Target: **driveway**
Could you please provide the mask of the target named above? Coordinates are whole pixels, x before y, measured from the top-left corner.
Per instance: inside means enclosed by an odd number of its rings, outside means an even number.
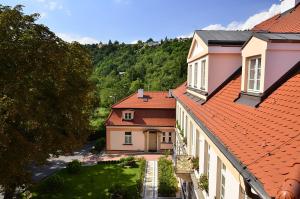
[[[48,176],[61,169],[66,167],[67,163],[72,161],[73,160],[78,160],[82,162],[83,162],[86,156],[90,156],[91,154],[90,152],[94,144],[95,143],[90,143],[86,145],[81,149],[81,150],[73,152],[73,154],[72,155],[64,156],[60,156],[56,158],[50,158],[47,163],[46,165],[39,167],[36,166],[32,167],[32,171],[33,175],[32,178],[34,182],[37,182]]]

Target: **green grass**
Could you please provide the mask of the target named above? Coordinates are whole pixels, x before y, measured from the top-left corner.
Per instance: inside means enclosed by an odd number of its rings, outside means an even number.
[[[63,188],[59,193],[55,193],[47,194],[41,192],[42,182],[35,187],[33,193],[35,199],[39,198],[44,199],[101,199],[108,198],[108,190],[112,184],[118,182],[123,184],[129,192],[133,199],[135,198],[137,190],[136,189],[136,181],[139,177],[140,172],[140,168],[123,168],[116,164],[110,164],[106,165],[97,165],[93,166],[83,167],[79,174],[71,175],[64,169],[56,174],[62,176],[65,180],[65,184]]]

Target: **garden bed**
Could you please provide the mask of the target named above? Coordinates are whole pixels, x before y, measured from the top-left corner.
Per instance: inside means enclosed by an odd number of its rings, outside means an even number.
[[[173,164],[171,160],[169,160],[165,157],[161,157],[158,162],[158,196],[161,197],[175,197],[178,190],[178,184],[176,176],[175,176]]]
[[[111,164],[100,164],[93,166],[85,166],[81,168],[79,172],[75,174],[69,173],[67,169],[63,169],[52,176],[48,178],[48,179],[54,176],[57,178],[53,180],[63,181],[61,186],[63,186],[58,190],[47,190],[47,186],[45,187],[47,179],[46,179],[37,185],[33,188],[33,198],[62,199],[70,198],[74,199],[78,198],[110,198],[110,193],[116,191],[118,195],[120,190],[127,193],[124,193],[131,198],[140,198],[141,191],[144,174],[145,164],[145,160],[141,160],[137,162],[137,167],[131,167],[120,165],[115,162]]]

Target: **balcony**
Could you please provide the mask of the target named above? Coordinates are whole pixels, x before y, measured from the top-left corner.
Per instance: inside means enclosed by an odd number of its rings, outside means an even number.
[[[184,155],[177,155],[175,159],[175,172],[178,177],[185,180],[186,181],[191,181],[191,175],[194,171],[193,169],[192,156]]]

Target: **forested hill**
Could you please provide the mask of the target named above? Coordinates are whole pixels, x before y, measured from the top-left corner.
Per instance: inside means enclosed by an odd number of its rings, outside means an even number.
[[[139,41],[137,44],[120,44],[117,41],[113,43],[111,42],[105,45],[102,44],[86,45],[91,53],[95,67],[92,79],[96,82],[97,94],[101,107],[108,107],[113,103],[122,98],[134,92],[139,88],[143,88],[146,90],[166,90],[177,87],[180,84],[186,80],[186,60],[189,48],[191,43],[191,39],[166,39],[159,42],[154,42],[151,38],[146,42]]]

